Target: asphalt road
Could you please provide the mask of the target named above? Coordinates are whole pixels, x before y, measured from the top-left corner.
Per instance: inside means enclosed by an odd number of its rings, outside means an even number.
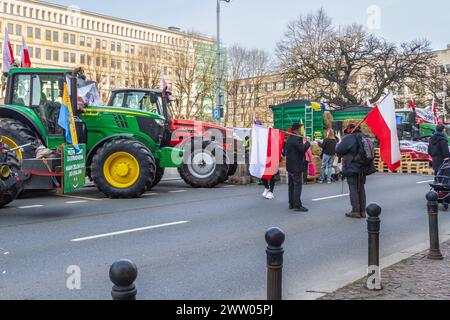
[[[107,200],[93,187],[80,190],[71,197],[62,197],[49,194],[18,200],[0,211],[0,299],[110,299],[111,284],[108,274],[110,264],[120,258],[132,259],[140,269],[137,281],[138,299],[264,299],[266,288],[266,264],[264,232],[270,227],[281,227],[286,233],[284,274],[284,299],[308,299],[318,297],[320,292],[330,292],[365,273],[367,265],[367,234],[365,221],[346,219],[343,214],[349,210],[347,187],[339,183],[328,185],[307,185],[304,190],[304,205],[311,209],[307,214],[293,214],[287,208],[287,185],[277,186],[275,201],[261,199],[261,186],[235,186],[223,185],[212,190],[192,189],[180,181],[165,181],[140,199],[126,200]],[[375,175],[368,178],[368,200],[382,205],[381,256],[388,257],[428,241],[428,230],[425,195],[429,188],[425,181],[431,177],[408,175]],[[68,266],[79,266],[81,273],[81,290],[69,290],[66,285]],[[444,213],[440,215],[440,231],[443,236],[450,234],[450,214]]]

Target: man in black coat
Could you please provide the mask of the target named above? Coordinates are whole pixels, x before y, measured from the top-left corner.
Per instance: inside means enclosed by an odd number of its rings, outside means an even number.
[[[450,155],[448,141],[444,134],[445,126],[441,124],[437,125],[435,134],[431,137],[428,149],[428,153],[432,158],[432,162],[433,168],[435,172],[435,175],[437,175],[440,168],[445,161],[450,159]]]
[[[354,160],[357,155],[359,150],[358,143],[358,135],[362,135],[360,127],[356,127],[355,125],[351,125],[345,130],[346,135],[336,147],[336,152],[338,156],[342,158],[342,163],[343,165],[342,172],[348,183],[350,194],[350,199],[352,207],[352,212],[346,214],[347,217],[359,219],[366,218],[366,197],[365,186],[366,180],[365,167],[361,164]]]
[[[310,143],[303,144],[303,140],[301,137],[301,126],[299,123],[295,123],[292,128],[292,133],[295,134],[289,137],[286,143],[286,160],[289,182],[289,208],[297,212],[308,212],[307,208],[303,207],[301,200],[302,186],[302,174],[305,167],[304,163],[306,162],[305,155],[307,151],[310,147]]]

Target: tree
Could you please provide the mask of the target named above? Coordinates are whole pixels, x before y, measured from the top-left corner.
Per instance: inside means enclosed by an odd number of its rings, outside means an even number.
[[[280,71],[285,75],[286,79],[294,84],[293,96],[301,95],[306,93],[310,99],[319,100],[324,100],[333,105],[340,106],[352,104],[363,104],[368,100],[376,102],[389,91],[396,93],[399,89],[412,83],[427,87],[436,81],[436,76],[431,72],[437,65],[436,57],[431,52],[430,43],[426,40],[416,40],[398,45],[390,43],[384,39],[368,32],[362,25],[355,24],[339,27],[334,27],[331,20],[322,9],[314,14],[309,14],[289,23],[283,39],[278,43],[277,50]]]
[[[257,108],[261,105],[265,92],[265,88],[263,88],[264,76],[268,75],[270,70],[270,57],[268,53],[262,50],[256,49],[247,49],[235,44],[228,50],[228,113],[226,117],[227,123],[235,127],[237,123],[238,110],[244,117],[244,125],[247,126],[251,125],[252,119],[248,119],[251,114],[256,114]]]

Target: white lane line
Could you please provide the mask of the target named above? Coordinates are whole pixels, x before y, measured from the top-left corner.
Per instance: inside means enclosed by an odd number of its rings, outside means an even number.
[[[67,201],[66,204],[75,204],[82,203],[86,203],[89,201],[85,200],[79,200],[75,201]]]
[[[187,191],[185,190],[176,190],[172,191],[169,191],[169,193],[182,193]]]
[[[107,199],[101,199],[86,197],[79,196],[65,195],[59,195],[57,196],[70,198],[77,199],[92,201],[103,201]]]
[[[434,180],[428,180],[426,181],[421,181],[415,183],[417,184],[426,184],[434,182]]]
[[[157,193],[148,193],[146,194],[141,195],[144,197],[151,196],[155,196],[159,194]]]
[[[311,201],[316,201],[314,202],[325,200],[333,199],[342,197],[346,197],[350,195],[348,194],[342,194],[340,195],[331,196],[327,197],[314,199]]]
[[[76,239],[72,239],[71,242],[79,242],[83,241],[96,239],[108,237],[125,234],[137,232],[154,229],[183,224],[189,223],[189,221],[177,221],[179,222],[175,222],[163,224],[144,227],[114,232],[86,237]]]
[[[32,205],[28,206],[24,206],[18,207],[20,209],[27,209],[36,208],[43,207],[43,205]]]

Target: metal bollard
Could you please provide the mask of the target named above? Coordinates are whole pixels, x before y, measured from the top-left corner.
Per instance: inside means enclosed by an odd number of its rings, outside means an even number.
[[[438,193],[431,191],[426,195],[429,222],[430,246],[429,254],[428,255],[428,259],[435,260],[444,260],[440,250],[439,236],[438,219]]]
[[[381,290],[381,280],[379,258],[379,239],[380,229],[381,219],[380,221],[381,207],[378,205],[373,203],[368,206],[366,210],[368,215],[367,221],[368,239],[368,280],[366,284],[367,289],[372,290]]]
[[[265,237],[268,246],[266,251],[267,257],[267,300],[282,300],[282,277],[283,257],[284,251],[282,247],[285,240],[285,235],[281,229],[277,228],[271,228],[266,232]]]
[[[110,267],[109,276],[114,285],[112,288],[111,295],[114,300],[136,300],[137,289],[134,284],[135,279],[136,280],[138,271],[135,263],[129,260],[118,260]]]

